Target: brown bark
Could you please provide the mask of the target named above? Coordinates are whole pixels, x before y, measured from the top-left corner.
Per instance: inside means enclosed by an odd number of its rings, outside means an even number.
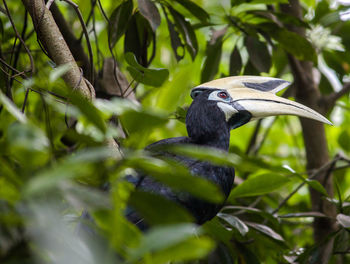
[[[137,102],[135,95],[132,90],[129,86],[129,84],[124,74],[120,70],[117,64],[113,62],[113,58],[105,58],[102,69],[98,76],[94,70],[93,75],[98,77],[93,85],[94,85],[97,97],[102,98],[109,98],[115,96],[122,97],[121,91],[123,91],[123,97]],[[50,10],[54,19],[62,34],[74,58],[79,64],[82,67],[85,77],[90,80],[91,78],[91,67],[89,59],[80,41],[76,37],[73,32],[71,28],[55,3],[51,3]],[[115,74],[117,77],[119,82],[116,81]]]
[[[49,55],[52,60],[58,65],[68,64],[71,65],[71,69],[67,73],[62,76],[67,85],[74,89],[78,89],[83,95],[89,98],[93,98],[95,95],[94,90],[89,88],[84,79],[80,70],[57,25],[54,20],[50,11],[46,7],[44,1],[40,0],[22,0],[22,1],[32,18],[33,22],[38,38]]]
[[[315,110],[324,114],[326,110],[320,105],[321,97],[320,92],[315,82],[313,74],[313,66],[312,62],[304,61],[300,61],[291,55],[288,56],[294,79],[296,90],[296,100],[306,105]],[[329,157],[327,143],[324,126],[322,123],[308,119],[300,118],[302,129],[307,161],[307,169],[310,170],[316,169],[321,167],[329,161]],[[315,218],[313,225],[315,243],[325,241],[326,237],[335,230],[335,225],[334,221],[328,218]],[[335,206],[322,199],[322,195],[317,191],[310,189],[312,208],[313,211],[317,211],[325,214],[333,218],[337,215]],[[319,252],[320,255],[317,263],[328,263],[332,253],[333,245],[332,238],[321,246]],[[331,175],[326,171],[322,171],[316,178],[325,188],[330,196],[333,197],[333,185]],[[282,5],[282,10],[287,13],[295,16],[301,19],[302,10],[298,0],[290,0],[290,5]],[[305,37],[305,33],[304,29],[292,26],[291,30]]]
[[[90,81],[92,77],[92,73],[90,71],[91,67],[89,59],[84,50],[84,48],[79,40],[75,36],[72,31],[72,27],[68,25],[64,17],[55,3],[51,3],[50,10],[55,21],[75,60],[78,62],[82,69],[85,77]],[[93,75],[96,76],[96,74]]]
[[[68,64],[71,65],[71,69],[67,73],[63,75],[63,79],[69,87],[79,90],[82,94],[88,98],[93,99],[95,98],[95,92],[94,88],[84,77],[74,58],[51,13],[46,7],[44,1],[40,0],[21,0],[32,17],[33,22],[38,38],[49,55],[52,60],[58,65]],[[121,152],[119,147],[113,138],[109,138],[106,143],[111,149],[113,156],[118,160],[121,156]],[[81,52],[79,56],[85,63],[87,62],[84,58],[88,58]],[[72,34],[70,39],[74,40],[74,36]],[[74,42],[69,44],[74,45]],[[64,19],[62,16],[60,19]]]

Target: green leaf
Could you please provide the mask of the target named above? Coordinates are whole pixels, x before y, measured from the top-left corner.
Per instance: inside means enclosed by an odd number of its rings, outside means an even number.
[[[223,38],[227,30],[227,28],[223,28],[225,29],[217,31],[212,30],[212,36],[211,40],[207,43],[206,52],[206,57],[201,74],[201,83],[206,82],[213,79],[218,71],[221,58],[222,48],[223,42]]]
[[[148,56],[148,46],[152,43],[153,39],[152,35],[154,34],[150,25],[146,19],[139,13],[141,12],[136,12],[131,18],[128,25],[127,29],[125,33],[124,44],[124,50],[125,54],[129,52],[132,52],[141,65],[145,66],[149,65]]]
[[[178,0],[175,2],[177,2],[187,9],[190,12],[196,17],[203,22],[207,22],[209,19],[209,14],[202,8],[195,3],[191,1],[187,0]]]
[[[320,19],[319,23],[325,27],[328,27],[333,24],[338,22],[342,21],[341,16],[339,11],[334,11],[336,12],[331,12],[325,15]]]
[[[336,237],[335,236],[333,252],[345,252],[348,250],[350,241],[349,237],[349,233],[347,229],[343,229],[339,231]]]
[[[192,175],[186,167],[172,160],[162,160],[138,154],[138,155],[129,156],[124,161],[124,165],[144,172],[143,173],[150,176],[174,189],[184,191],[210,202],[219,203],[223,201],[223,195],[219,187],[215,184],[201,177]]]
[[[236,211],[234,212],[240,211],[244,211],[247,213],[255,214],[260,216],[267,220],[274,225],[278,226],[279,224],[279,222],[277,218],[275,217],[270,213],[264,210],[260,210],[252,207],[239,206],[227,205],[221,209],[221,212],[227,212]]]
[[[266,44],[260,41],[256,38],[255,37],[247,36],[245,39],[245,45],[247,48],[249,56],[249,59],[252,63],[255,68],[260,72],[264,72],[268,73],[271,66],[271,58],[268,50]]]
[[[159,251],[164,250],[185,241],[193,236],[200,235],[201,231],[196,225],[192,224],[175,224],[177,225],[172,225],[154,228],[152,229],[144,235],[138,248],[130,250],[131,262],[138,260],[146,254],[151,252],[155,252]]]
[[[170,224],[178,222],[189,222],[193,221],[193,217],[187,210],[176,203],[167,199],[162,196],[148,192],[145,192],[136,190],[136,191],[132,193],[129,199],[129,204],[138,212],[144,217],[147,223],[152,224]]]
[[[73,92],[69,94],[69,99],[71,103],[77,107],[86,118],[87,121],[90,122],[96,126],[102,133],[106,133],[106,125],[104,120],[102,117],[102,113],[93,105],[91,101],[90,101],[80,93],[78,92]]]
[[[125,32],[129,21],[131,17],[133,8],[133,1],[131,0],[127,0],[120,4],[112,13],[110,19],[109,17],[108,30],[108,37],[110,45],[113,48],[121,37]]]
[[[333,86],[331,84],[329,80],[325,75],[321,73],[321,77],[319,85],[319,88],[322,95],[326,95],[327,93],[327,95],[333,92],[334,92]]]
[[[183,123],[185,123],[187,113],[187,109],[181,107],[177,107],[176,112],[173,114],[175,114],[175,118],[179,121]]]
[[[250,60],[249,60],[245,66],[243,75],[260,75],[260,73],[254,66]]]
[[[328,197],[328,194],[326,190],[321,184],[320,182],[316,180],[312,180],[306,179],[306,183],[311,187],[322,194]]]
[[[122,123],[124,128],[130,133],[145,133],[145,131],[149,131],[149,130],[162,125],[167,124],[168,120],[167,116],[164,115],[156,112],[143,109],[141,110],[130,110],[123,113],[120,117],[120,119]]]
[[[66,182],[63,184],[59,184],[59,187],[63,194],[66,199],[71,205],[76,206],[78,205],[85,210],[98,210],[110,208],[111,206],[109,195],[107,192],[97,189],[85,186],[80,184],[76,184],[72,182]]]
[[[5,201],[11,204],[15,205],[16,202],[20,199],[21,195],[18,189],[15,185],[5,178],[1,176],[0,181],[0,200]],[[0,169],[0,172],[2,172],[2,169]]]
[[[231,240],[232,236],[231,231],[227,230],[222,224],[219,220],[218,217],[215,217],[209,221],[205,222],[202,226],[202,229],[204,229],[206,233],[217,240],[224,242],[228,242]]]
[[[254,0],[249,3],[251,4],[264,4],[268,5],[275,4],[283,4],[288,3],[288,0]]]
[[[284,240],[281,235],[280,235],[273,230],[269,227],[265,225],[249,222],[245,222],[245,224],[264,234],[271,238],[275,239],[276,240],[285,242],[284,241]]]
[[[162,85],[168,78],[169,73],[167,69],[148,69],[140,65],[137,61],[134,54],[130,53],[125,54],[125,57],[126,61],[130,66],[127,67],[127,69],[133,78],[138,82],[140,82],[147,85],[158,87]]]
[[[230,225],[239,231],[242,236],[246,236],[245,235],[249,230],[249,229],[245,223],[238,218],[232,215],[223,213],[218,213],[218,217],[222,219]]]
[[[138,0],[138,6],[142,15],[148,20],[151,26],[153,31],[155,32],[159,25],[160,25],[161,21],[160,15],[156,6],[152,1],[148,0]]]
[[[261,262],[255,254],[256,252],[251,251],[247,246],[242,243],[240,243],[236,242],[235,245],[237,247],[238,251],[238,257],[243,261],[240,263],[249,264],[261,264]],[[235,0],[231,0],[233,1]]]
[[[24,149],[28,150],[41,151],[46,149],[49,145],[49,141],[44,132],[44,131],[33,125],[29,123],[25,124],[21,123],[12,123],[8,128],[7,136],[12,148],[19,148],[16,150],[22,149],[22,152]]]
[[[295,56],[297,59],[311,61],[315,63],[316,65],[317,61],[317,55],[314,48],[310,42],[296,33],[283,29],[276,29],[269,31],[269,32],[274,39],[288,52]]]
[[[208,161],[213,164],[218,165],[225,166],[229,166],[233,167],[237,165],[241,162],[241,158],[237,155],[233,153],[228,153],[219,149],[211,147],[207,147],[196,145],[180,144],[175,145],[168,145],[164,146],[164,145],[155,146],[150,148],[151,151],[168,151],[180,155],[197,159],[203,161]]]
[[[299,213],[291,213],[283,215],[280,215],[277,217],[282,218],[297,218],[312,217],[319,218],[328,217],[328,216],[322,213],[318,212],[301,212]]]
[[[242,67],[242,59],[239,51],[237,47],[236,45],[231,53],[229,65],[229,70],[230,76],[235,76],[240,74]]]
[[[61,65],[60,65],[54,69],[54,70],[50,72],[49,79],[49,80],[51,83],[55,82],[55,81],[66,73],[71,69],[72,69],[72,64],[68,63],[65,64]]]
[[[241,184],[234,188],[230,195],[230,199],[238,197],[244,197],[261,195],[269,193],[276,190],[284,185],[290,181],[286,176],[281,176],[280,174],[268,173],[264,174],[255,175],[251,176]]]
[[[320,19],[326,15],[330,13],[331,13],[331,9],[328,1],[326,0],[320,0],[322,1],[317,1],[318,3],[315,9],[315,16],[313,18],[313,24],[319,24]]]
[[[198,50],[198,44],[196,36],[191,24],[185,19],[183,15],[178,12],[170,6],[167,6],[167,7],[171,14],[175,22],[176,27],[179,31],[185,41],[186,47],[192,58],[192,60],[194,60],[197,54]]]
[[[348,131],[344,130],[343,130],[338,137],[337,142],[338,140],[338,144],[342,147],[341,148],[348,152],[350,151],[350,135]]]
[[[19,121],[23,123],[25,123],[27,122],[27,118],[26,117],[17,107],[0,89],[0,102],[9,113],[13,116]]]
[[[292,173],[299,178],[307,184],[312,188],[319,192],[327,197],[328,197],[328,194],[324,187],[322,186],[320,182],[316,180],[312,180],[307,178],[305,178],[301,175],[297,173]]]
[[[151,261],[152,264],[162,264],[172,262],[180,262],[192,260],[196,261],[204,257],[210,253],[214,248],[215,244],[210,238],[206,237],[202,237],[200,238],[196,237],[192,237],[184,241],[173,246],[156,253],[152,254]]]
[[[0,17],[0,33],[3,38],[4,33],[4,29],[2,20],[1,19]]]
[[[164,14],[167,22],[168,28],[169,33],[171,42],[171,46],[174,53],[177,61],[179,61],[184,57],[185,53],[185,44],[182,43],[179,32],[176,29],[174,23],[171,22],[165,9],[164,10]]]
[[[105,113],[114,114],[119,116],[128,111],[142,111],[142,109],[140,105],[130,100],[115,97],[110,100],[100,99],[95,99],[93,103],[99,110]]]
[[[349,68],[346,72],[346,68],[343,67],[344,63],[346,63],[348,60],[346,52],[338,51],[329,51],[325,50],[322,54],[324,59],[328,66],[329,67],[335,71],[339,79],[340,79],[347,73],[349,73]]]
[[[101,161],[113,155],[108,147],[104,147],[100,148],[85,149],[70,156],[68,156],[64,159],[50,167],[42,170],[33,177],[29,181],[24,188],[25,195],[30,196],[43,193],[48,191],[56,187],[65,180],[72,179],[89,175],[93,174],[92,163],[90,162],[96,162]]]
[[[46,169],[36,175],[29,181],[25,188],[23,192],[26,196],[30,196],[44,193],[52,189],[58,185],[62,180],[71,179],[75,178],[79,176],[88,175],[91,170],[91,166],[86,165],[82,167],[82,164],[78,163],[75,164],[63,162],[52,167],[53,168]]]

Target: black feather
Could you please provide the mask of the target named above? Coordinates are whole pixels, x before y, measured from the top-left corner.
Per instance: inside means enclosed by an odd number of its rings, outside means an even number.
[[[234,177],[234,168],[216,166],[208,162],[173,154],[165,151],[160,151],[160,147],[165,146],[181,144],[190,144],[214,147],[223,150],[228,151],[230,138],[230,126],[233,124],[228,124],[225,119],[225,116],[221,109],[217,106],[217,102],[212,100],[208,100],[209,93],[213,91],[203,91],[195,97],[187,113],[186,120],[186,125],[189,137],[181,137],[165,139],[154,143],[148,146],[146,150],[157,156],[161,156],[172,159],[188,167],[191,173],[207,179],[220,186],[222,191],[227,199],[233,185]],[[198,224],[202,224],[207,221],[213,218],[221,208],[223,204],[214,204],[199,199],[185,192],[175,192],[169,187],[155,180],[149,176],[140,174],[136,186],[144,191],[159,194],[183,206],[194,216]],[[138,225],[142,229],[148,228],[142,219],[134,210],[128,209],[127,215],[128,219]]]

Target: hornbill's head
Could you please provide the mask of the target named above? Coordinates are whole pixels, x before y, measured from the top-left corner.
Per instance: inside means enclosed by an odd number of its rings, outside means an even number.
[[[195,138],[209,138],[218,131],[228,130],[236,128],[250,121],[268,116],[285,115],[294,115],[314,119],[324,123],[331,124],[326,118],[313,110],[299,103],[280,97],[275,94],[289,85],[289,82],[279,79],[269,77],[249,76],[237,76],[218,79],[202,84],[192,89],[191,96],[194,100],[189,109],[186,119],[187,129],[190,137]]]

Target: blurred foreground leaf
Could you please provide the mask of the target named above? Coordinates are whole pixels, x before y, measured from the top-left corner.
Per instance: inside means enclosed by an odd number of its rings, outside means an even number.
[[[27,118],[26,117],[17,107],[13,102],[8,99],[4,93],[0,90],[0,101],[1,105],[3,105],[7,111],[19,121],[23,123],[27,122]]]
[[[176,203],[167,199],[162,196],[148,192],[138,191],[134,191],[129,199],[129,204],[138,212],[144,217],[147,223],[154,224],[169,224],[179,222],[193,222],[193,216],[187,211]]]
[[[261,195],[269,193],[276,190],[284,185],[290,181],[286,176],[282,176],[278,174],[270,173],[265,174],[254,175],[250,177],[241,184],[235,187],[231,193],[229,198],[230,200],[237,197],[244,197]]]
[[[197,197],[211,202],[218,203],[223,202],[223,195],[219,187],[215,184],[203,178],[192,175],[186,167],[174,161],[157,159],[142,155],[136,155],[132,156],[128,156],[123,163],[124,166],[129,166],[137,170],[141,170],[144,174],[154,178],[159,181],[162,182],[176,190],[185,191]]]
[[[130,251],[131,260],[129,261],[133,263],[147,254],[151,254],[152,263],[164,263],[168,261],[176,261],[187,260],[204,256],[213,248],[213,242],[209,239],[205,237],[199,236],[201,234],[201,230],[195,225],[191,224],[179,224],[175,225],[154,228],[147,232],[141,241],[140,246],[136,249]]]
[[[130,65],[127,68],[127,69],[131,75],[135,80],[135,81],[148,85],[158,87],[162,85],[168,78],[170,72],[166,69],[149,69],[142,66],[138,63],[133,53],[129,52],[125,54],[125,58],[126,62]]]

